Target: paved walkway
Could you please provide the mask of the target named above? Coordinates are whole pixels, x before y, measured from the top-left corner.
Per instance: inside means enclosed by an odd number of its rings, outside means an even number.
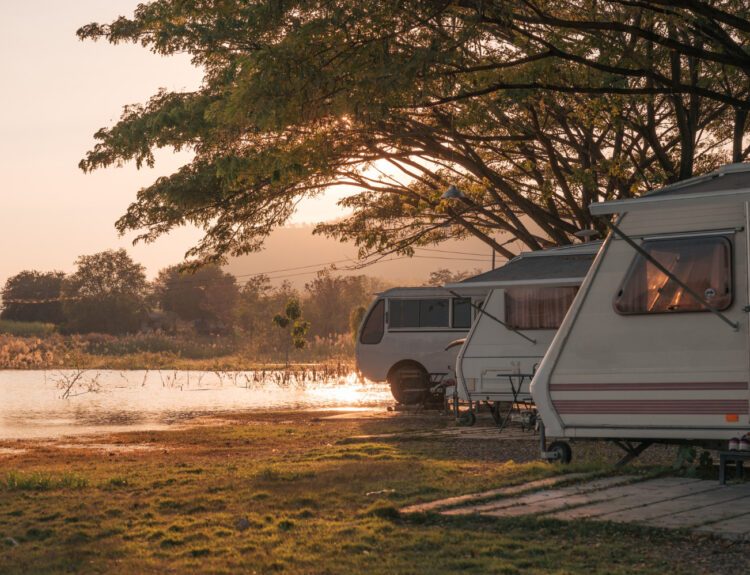
[[[684,528],[703,533],[710,533],[735,540],[750,539],[750,483],[720,486],[718,482],[688,478],[672,477],[644,480],[631,476],[618,476],[582,482],[555,488],[555,483],[581,479],[581,474],[551,478],[523,485],[412,506],[402,509],[404,513],[436,511],[446,515],[477,514],[498,517],[510,517],[524,515],[539,515],[567,520],[584,519],[633,523],[666,528]]]

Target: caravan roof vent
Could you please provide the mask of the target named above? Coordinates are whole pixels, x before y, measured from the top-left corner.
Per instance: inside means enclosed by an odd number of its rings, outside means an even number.
[[[750,163],[732,163],[719,167],[718,170],[719,175],[742,172],[750,172]]]

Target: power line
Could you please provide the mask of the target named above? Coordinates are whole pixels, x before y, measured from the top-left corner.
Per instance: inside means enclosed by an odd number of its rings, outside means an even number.
[[[229,274],[236,279],[241,278],[250,278],[265,275],[270,280],[286,279],[308,275],[316,274],[322,269],[329,266],[346,262],[355,263],[353,259],[349,258],[319,263],[237,275]],[[421,255],[406,256],[406,255],[377,260],[369,263],[365,262],[360,268],[351,268],[344,271],[352,271],[381,263],[397,261],[405,259],[429,259],[485,263],[491,256],[477,253],[419,247],[414,249],[425,251],[472,256],[480,256],[468,258]],[[33,299],[2,299],[3,304],[41,304],[84,299],[80,296],[61,296],[57,298]],[[215,278],[207,279],[194,278],[190,279],[181,279],[179,284],[172,287],[171,290],[190,289],[191,285],[184,284],[195,284],[199,286],[226,281],[226,278]],[[249,284],[251,280],[236,283],[237,287],[243,287]],[[318,268],[313,270],[309,268]]]

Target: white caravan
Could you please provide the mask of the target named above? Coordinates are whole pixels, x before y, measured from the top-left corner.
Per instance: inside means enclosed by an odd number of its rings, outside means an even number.
[[[471,326],[474,315],[472,304],[476,306],[484,297],[486,289],[474,298],[452,297],[444,288],[428,287],[407,288],[403,287],[390,289],[378,294],[366,314],[357,334],[356,359],[358,369],[363,376],[373,381],[388,381],[395,399],[403,404],[425,400],[430,388],[453,375],[458,346],[448,347],[453,341],[465,337]]]
[[[561,323],[600,247],[602,242],[592,242],[521,254],[503,266],[481,275],[445,287],[452,292],[462,296],[474,296],[487,290],[491,290],[458,355],[456,373],[458,398],[470,402],[480,401],[493,402],[493,414],[499,423],[500,403],[512,403],[530,400],[529,384],[534,373]]]
[[[589,209],[594,216],[619,216],[591,268],[559,330],[532,381],[531,393],[549,435],[567,438],[618,438],[632,457],[651,442],[725,440],[749,432],[750,300],[749,288],[750,164],[738,164],[631,199],[593,204]],[[546,456],[569,458],[569,445],[560,441]],[[640,446],[626,442],[641,439]]]

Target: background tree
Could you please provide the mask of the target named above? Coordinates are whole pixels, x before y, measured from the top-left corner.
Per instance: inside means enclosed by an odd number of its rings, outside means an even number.
[[[184,321],[200,321],[206,324],[217,325],[229,328],[233,325],[235,313],[234,308],[239,292],[234,276],[221,270],[218,266],[210,265],[191,272],[183,272],[179,264],[160,271],[153,283],[154,298],[159,307],[164,311],[173,313]]]
[[[354,214],[317,231],[356,242],[363,258],[395,252],[411,254],[413,247],[471,234],[507,257],[514,255],[496,236],[515,237],[530,250],[571,242],[579,228],[604,227],[586,209],[591,202],[628,197],[728,161],[732,142],[736,160],[748,156],[741,144],[746,126],[748,13],[741,0],[704,0],[700,2],[536,0],[515,4],[500,1],[344,0],[333,3],[265,0],[217,4],[162,0],[140,5],[132,18],[81,27],[78,37],[142,43],[161,55],[187,51],[205,72],[203,87],[192,93],[160,92],[145,104],[127,107],[119,123],[95,134],[99,142],[80,164],[87,171],[130,160],[151,165],[157,147],[191,148],[196,158],[173,175],[143,189],[117,225],[120,230],[145,229],[140,238],[150,240],[188,222],[204,227],[205,237],[188,255],[206,262],[257,249],[272,228],[287,221],[299,201],[333,185],[355,185],[361,192],[342,201]],[[440,198],[448,184],[457,184],[466,196],[449,202]]]
[[[144,299],[148,287],[143,266],[133,261],[124,249],[115,251],[110,250],[90,255],[81,256],[76,260],[77,270],[63,282],[62,291],[66,330],[74,332],[94,332],[116,334],[137,332],[148,315]]]
[[[383,289],[383,282],[363,275],[351,276],[344,276],[336,275],[330,270],[323,270],[317,274],[316,278],[305,284],[305,314],[312,324],[311,334],[322,337],[329,337],[339,334],[346,334],[349,330],[349,316],[351,311],[361,305],[369,304],[372,299],[373,294]]]
[[[435,271],[431,272],[426,285],[430,286],[439,287],[444,286],[445,284],[458,282],[469,277],[482,273],[482,269],[475,269],[471,271],[453,271],[446,268],[442,268]]]
[[[9,320],[33,322],[42,322],[58,324],[63,322],[62,302],[60,301],[62,281],[65,275],[61,272],[41,272],[33,270],[24,270],[9,278],[2,290],[2,312],[0,312],[0,318]]]
[[[302,349],[306,346],[306,341],[305,337],[310,327],[310,322],[301,319],[302,315],[302,309],[299,300],[295,299],[291,299],[287,301],[283,314],[276,314],[272,320],[275,325],[285,331],[291,324],[291,330],[288,332],[291,337],[291,342],[295,349]],[[286,354],[286,364],[288,365],[289,361],[290,339],[287,337]]]

